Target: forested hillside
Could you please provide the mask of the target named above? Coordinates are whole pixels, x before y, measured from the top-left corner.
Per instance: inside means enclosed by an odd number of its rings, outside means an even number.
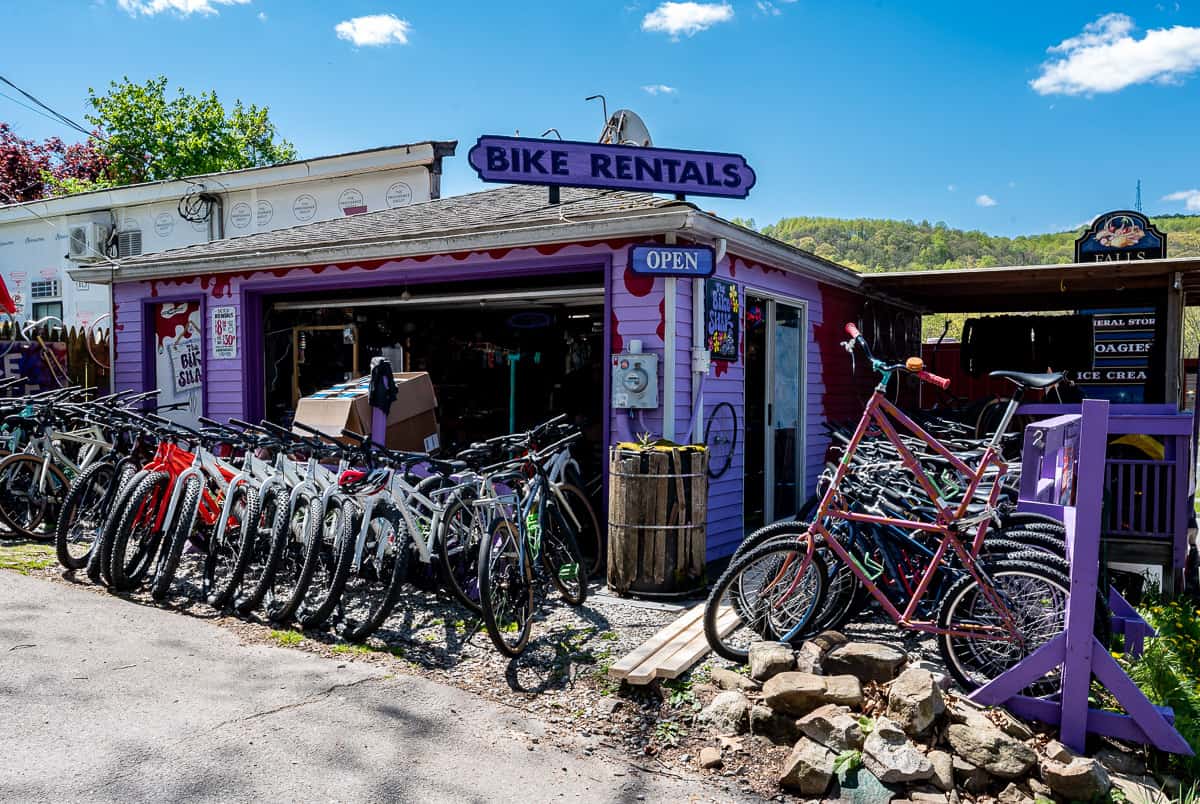
[[[951,228],[942,223],[865,219],[846,219],[811,217],[793,217],[762,227],[762,233],[839,263],[864,271],[934,270],[1004,265],[1065,263],[1072,261],[1074,240],[1082,230],[1023,236],[1013,238]],[[1160,215],[1151,219],[1168,236],[1168,255],[1173,256],[1200,256],[1200,216]]]

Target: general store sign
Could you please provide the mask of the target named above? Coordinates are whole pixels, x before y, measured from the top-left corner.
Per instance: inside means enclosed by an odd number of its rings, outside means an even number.
[[[713,275],[715,267],[714,251],[711,247],[694,246],[635,245],[630,247],[629,262],[630,268],[635,274],[661,276],[707,277]]]
[[[1091,225],[1075,242],[1075,262],[1108,262],[1166,258],[1166,235],[1161,232],[1142,214],[1135,211],[1119,210],[1099,215]]]
[[[570,186],[735,198],[746,198],[756,181],[755,173],[740,155],[719,153],[487,135],[480,137],[467,156],[482,181],[553,186]]]

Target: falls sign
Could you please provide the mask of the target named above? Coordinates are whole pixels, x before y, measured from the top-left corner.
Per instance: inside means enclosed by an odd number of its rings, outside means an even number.
[[[746,199],[756,180],[756,174],[742,156],[733,154],[502,136],[481,136],[468,155],[468,161],[483,181],[551,186],[570,186]]]

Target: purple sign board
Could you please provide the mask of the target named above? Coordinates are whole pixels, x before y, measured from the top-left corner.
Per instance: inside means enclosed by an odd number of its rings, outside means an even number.
[[[584,187],[734,198],[746,198],[756,181],[756,174],[741,155],[732,154],[501,136],[482,136],[468,153],[468,161],[484,182]]]

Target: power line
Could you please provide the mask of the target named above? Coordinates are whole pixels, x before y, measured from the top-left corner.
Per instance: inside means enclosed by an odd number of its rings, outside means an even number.
[[[1,74],[0,81],[15,90],[30,101],[53,116],[53,118],[87,137],[95,137],[105,142],[108,140],[101,134],[89,130],[72,119],[54,109]]]

